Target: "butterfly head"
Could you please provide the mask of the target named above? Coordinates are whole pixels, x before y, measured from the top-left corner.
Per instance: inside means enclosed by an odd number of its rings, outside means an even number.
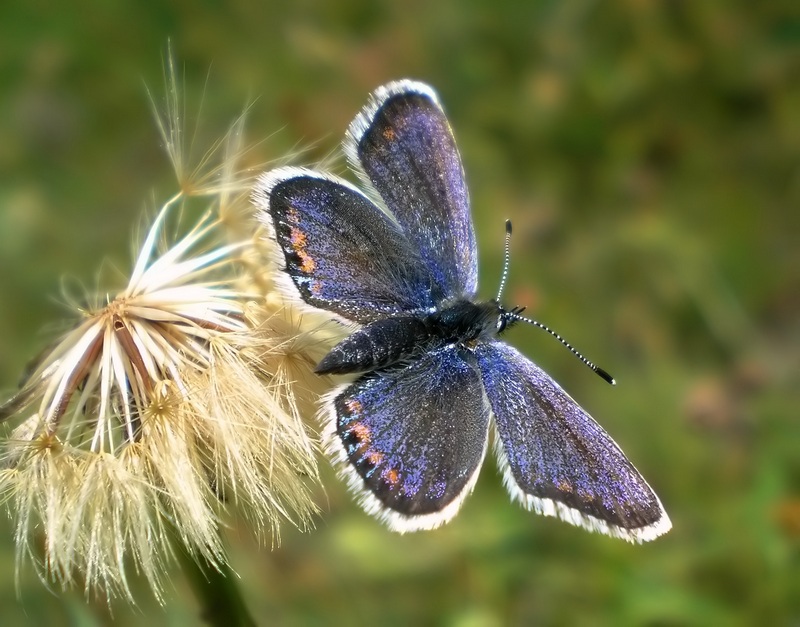
[[[496,328],[496,332],[498,335],[509,329],[513,325],[523,320],[519,316],[527,307],[515,307],[509,310],[507,310],[500,305],[497,301],[491,301],[496,303],[500,313],[497,319]]]

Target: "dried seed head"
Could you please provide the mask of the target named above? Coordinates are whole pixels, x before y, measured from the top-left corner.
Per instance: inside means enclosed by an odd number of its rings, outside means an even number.
[[[193,171],[186,167],[178,93],[173,72],[167,89],[172,103],[159,123],[182,190],[163,206],[143,240],[125,288],[90,307],[75,308],[80,320],[47,351],[16,395],[0,407],[0,419],[8,430],[0,442],[0,498],[6,501],[15,521],[19,567],[29,556],[43,578],[67,587],[83,581],[86,592],[133,598],[127,575],[132,571],[141,573],[161,599],[162,583],[176,536],[189,553],[213,565],[225,562],[219,531],[231,509],[249,518],[258,534],[274,538],[280,520],[306,526],[314,510],[305,481],[316,478],[315,445],[302,423],[294,383],[296,374],[286,367],[286,337],[271,335],[261,306],[250,304],[265,297],[252,291],[254,281],[241,270],[251,242],[241,242],[244,223],[229,217],[250,215],[248,175],[237,162],[242,155],[241,118],[233,126],[228,138],[214,147]],[[189,232],[168,245],[166,223],[189,198],[204,199],[208,212]]]

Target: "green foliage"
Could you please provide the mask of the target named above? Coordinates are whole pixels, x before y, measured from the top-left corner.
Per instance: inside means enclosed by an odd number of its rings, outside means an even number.
[[[91,283],[103,260],[127,268],[131,236],[152,190],[168,190],[173,175],[159,145],[142,81],[156,90],[163,82],[161,60],[169,38],[184,72],[187,101],[203,105],[204,128],[219,136],[250,97],[254,99],[248,130],[264,160],[278,158],[301,142],[317,142],[300,160],[310,163],[337,148],[347,124],[377,84],[407,76],[428,81],[439,90],[462,149],[482,254],[482,292],[491,296],[499,280],[504,218],[514,220],[509,300],[556,329],[619,380],[616,389],[604,385],[547,336],[518,327],[509,339],[554,375],[611,433],[660,495],[675,527],[667,536],[639,548],[530,514],[509,503],[490,460],[463,512],[444,530],[407,536],[392,535],[362,513],[331,473],[319,501],[327,512],[310,535],[287,529],[276,551],[256,550],[246,528],[230,532],[231,556],[253,615],[263,624],[610,625],[780,625],[800,622],[800,129],[800,25],[793,2],[546,1],[380,2],[353,0],[165,4],[84,2],[55,6],[11,1],[0,7],[0,365],[0,388],[11,392],[28,359],[53,336],[39,331],[63,316],[57,298],[62,274]],[[106,624],[109,610],[73,594],[53,596],[26,570],[16,599],[11,528],[0,526],[0,601],[4,624]],[[164,610],[142,595],[140,609],[112,608],[118,624],[195,624],[196,614],[187,586],[176,571],[174,595]]]

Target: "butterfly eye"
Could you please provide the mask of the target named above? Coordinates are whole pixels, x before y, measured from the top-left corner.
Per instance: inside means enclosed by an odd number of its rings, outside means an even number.
[[[498,317],[496,324],[496,333],[500,333],[504,331],[507,325],[507,320],[505,316],[502,315]]]

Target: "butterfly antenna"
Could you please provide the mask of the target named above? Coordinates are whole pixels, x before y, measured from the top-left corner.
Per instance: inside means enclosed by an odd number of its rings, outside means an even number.
[[[586,358],[570,344],[557,333],[542,323],[532,319],[519,315],[517,310],[508,311],[503,314],[509,320],[525,322],[541,329],[545,331],[554,337],[560,342],[587,366],[609,384],[615,385],[616,381],[609,373]]]
[[[499,303],[506,284],[509,271],[510,253],[510,239],[512,232],[512,224],[510,220],[506,220],[505,227],[506,235],[505,233],[504,261],[500,284],[497,295],[496,301]]]
[[[588,367],[605,381],[612,385],[616,384],[615,379],[609,373],[586,358],[570,344],[557,333],[542,323],[526,317],[519,314],[525,309],[523,307],[510,310],[503,310],[502,317],[507,321],[519,321],[528,323],[545,331],[554,337],[569,350]],[[510,220],[506,220],[505,229],[504,264],[497,296],[496,301],[499,305],[508,277],[510,261],[510,240],[512,232],[512,224]]]

